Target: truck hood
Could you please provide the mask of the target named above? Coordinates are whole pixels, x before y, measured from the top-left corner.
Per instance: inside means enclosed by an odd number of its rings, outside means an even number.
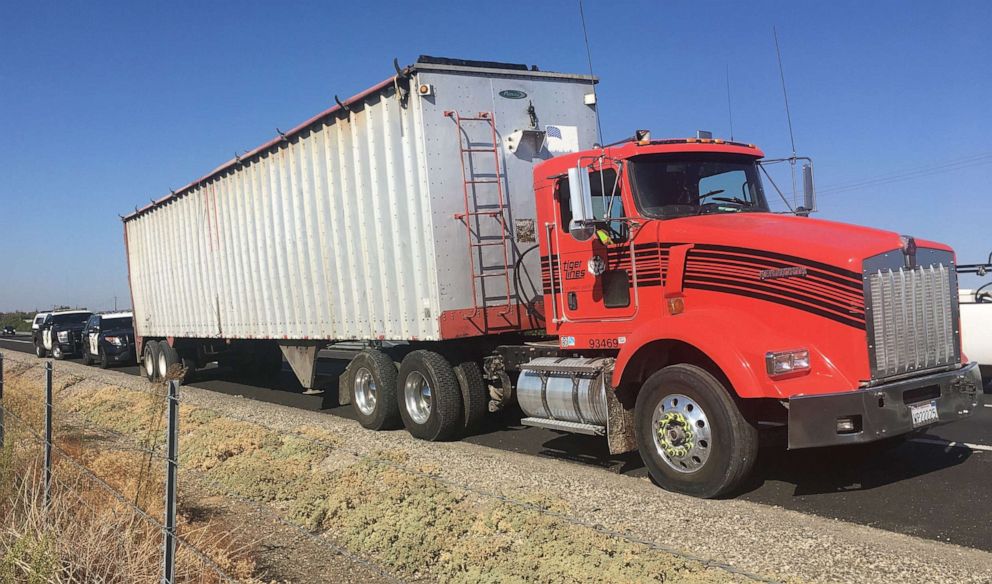
[[[862,260],[901,247],[900,234],[888,231],[832,221],[767,213],[739,213],[735,214],[710,214],[658,221],[658,234],[661,241],[665,241],[734,246],[792,255],[858,272],[862,272]],[[947,245],[916,238],[917,246],[952,251]]]

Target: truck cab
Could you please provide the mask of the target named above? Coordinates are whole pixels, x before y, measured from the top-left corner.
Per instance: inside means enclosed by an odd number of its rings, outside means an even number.
[[[790,449],[878,441],[972,414],[982,388],[979,370],[961,354],[955,254],[943,244],[853,225],[770,212],[761,178],[763,152],[749,144],[691,138],[674,140],[631,140],[615,146],[556,157],[535,167],[546,332],[558,340],[559,349],[585,357],[561,368],[542,360],[522,364],[517,398],[533,424],[567,429],[567,424],[606,424],[612,452],[637,448],[656,482],[671,489],[709,498],[730,491],[754,465],[759,427],[786,427]],[[607,398],[591,409],[583,401],[589,391],[581,380],[602,371]]]

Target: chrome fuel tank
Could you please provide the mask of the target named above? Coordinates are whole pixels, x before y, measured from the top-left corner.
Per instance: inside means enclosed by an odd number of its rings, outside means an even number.
[[[525,414],[532,417],[598,425],[606,425],[608,416],[603,371],[610,358],[575,358],[541,357],[522,365],[516,391],[518,403]]]

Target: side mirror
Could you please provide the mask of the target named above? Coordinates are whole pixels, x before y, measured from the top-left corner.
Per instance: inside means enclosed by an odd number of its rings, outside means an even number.
[[[570,235],[579,240],[585,240],[593,236],[594,230],[590,223],[593,219],[590,176],[588,172],[580,166],[569,168],[568,176],[570,203],[572,214],[572,219],[569,225]]]
[[[807,216],[812,212],[816,211],[816,199],[813,178],[813,171],[811,163],[807,162],[803,164],[802,171],[804,195],[804,203],[800,215]]]

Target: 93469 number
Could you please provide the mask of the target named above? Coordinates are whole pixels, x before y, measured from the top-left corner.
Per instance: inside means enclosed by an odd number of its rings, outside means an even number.
[[[619,340],[616,338],[591,338],[589,341],[589,347],[595,349],[619,349]]]

